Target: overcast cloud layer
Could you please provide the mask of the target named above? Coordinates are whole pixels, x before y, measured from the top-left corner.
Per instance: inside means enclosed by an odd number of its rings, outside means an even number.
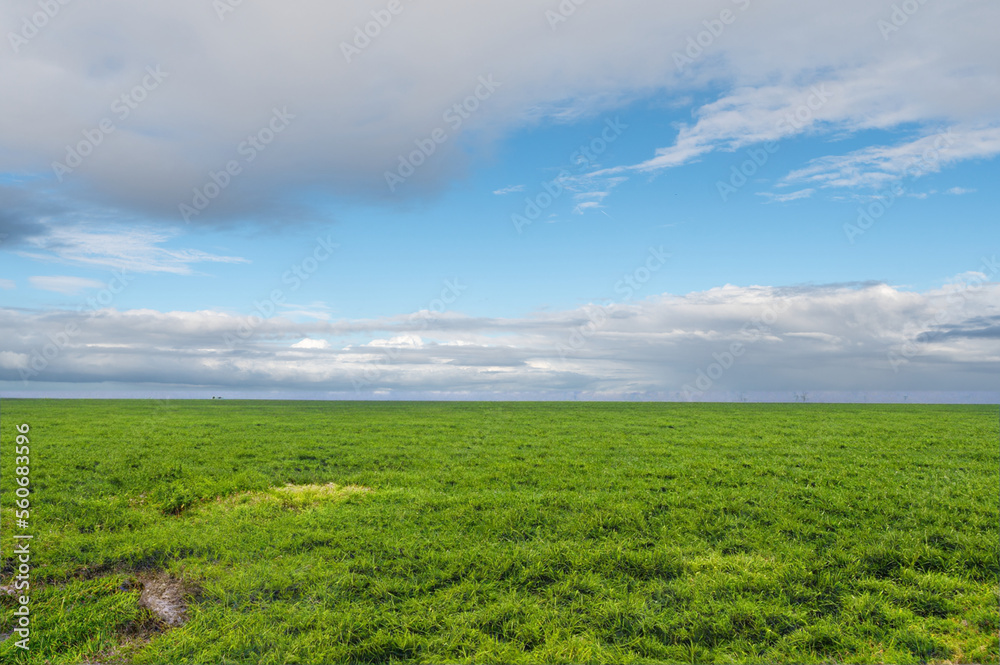
[[[878,158],[843,155],[788,175],[790,180],[831,187],[846,168],[858,179],[902,170],[908,144],[950,129],[958,137],[948,161],[991,156],[999,153],[996,25],[1000,24],[1000,4],[983,0],[905,3],[913,15],[867,0],[821,3],[738,0],[717,3],[634,0],[583,2],[567,17],[558,4],[526,0],[486,3],[401,1],[401,11],[369,43],[356,37],[382,5],[304,0],[283,4],[244,3],[222,12],[223,3],[109,1],[67,4],[28,40],[24,21],[39,10],[34,1],[14,0],[0,6],[0,27],[10,43],[0,51],[0,83],[11,92],[0,101],[0,171],[26,175],[15,187],[0,187],[0,231],[14,237],[41,233],[40,216],[72,221],[100,212],[137,213],[176,223],[179,207],[225,165],[257,151],[243,142],[272,124],[276,110],[287,124],[207,211],[192,218],[195,224],[234,218],[268,220],[280,209],[283,222],[310,218],[303,192],[396,201],[437,192],[500,136],[538,120],[598,113],[657,90],[710,95],[672,145],[650,146],[650,160],[619,170],[655,170],[685,163],[704,154],[801,133],[853,132],[871,128],[908,128],[898,147],[887,146]],[[435,157],[392,194],[384,174],[437,127],[449,136]],[[483,76],[498,86],[458,128],[442,120],[448,109],[477,91]],[[107,120],[113,128],[73,172],[59,172],[54,163],[67,164],[68,151]],[[782,122],[808,103],[814,108],[794,122]],[[809,101],[815,89],[825,91],[819,103]],[[720,85],[730,92],[710,98]]]

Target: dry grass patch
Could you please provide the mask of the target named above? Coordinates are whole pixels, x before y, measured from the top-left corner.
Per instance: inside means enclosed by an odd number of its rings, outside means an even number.
[[[271,491],[282,496],[295,497],[306,497],[318,500],[324,498],[340,498],[354,494],[371,492],[370,488],[352,485],[342,486],[332,483],[320,485],[319,484],[297,485],[287,485],[283,487],[271,489]]]
[[[354,485],[340,485],[333,483],[321,484],[289,485],[256,492],[246,492],[220,499],[219,502],[233,506],[266,504],[267,503],[277,504],[286,509],[299,510],[327,502],[333,502],[342,500],[354,495],[372,492],[371,488]]]
[[[370,488],[352,485],[342,486],[330,483],[322,485],[315,484],[303,485],[288,485],[270,490],[269,494],[279,500],[284,508],[293,509],[300,509],[326,501],[339,501],[353,495],[371,492]]]

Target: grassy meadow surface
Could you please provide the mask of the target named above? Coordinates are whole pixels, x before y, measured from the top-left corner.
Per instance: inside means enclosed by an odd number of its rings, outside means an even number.
[[[997,406],[562,403],[420,403],[4,400],[2,404],[0,585],[10,584],[17,563],[12,555],[15,425],[30,424],[32,496],[31,652],[0,642],[0,663],[281,663],[888,662],[998,662],[998,579],[1000,458]],[[187,623],[165,627],[140,603],[140,585],[152,577],[175,580],[188,593]],[[0,592],[0,634],[11,628],[16,600]]]

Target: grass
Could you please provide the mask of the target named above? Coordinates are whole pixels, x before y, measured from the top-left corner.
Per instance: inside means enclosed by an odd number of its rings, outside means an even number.
[[[0,645],[0,662],[277,663],[889,662],[998,662],[1000,432],[997,407],[963,406],[449,403],[3,401],[0,497],[2,583],[8,583],[14,567],[11,547],[15,425],[30,423],[32,483],[32,650],[26,654],[8,640]],[[138,580],[153,574],[181,581],[190,592],[187,624],[165,630],[139,603]],[[13,623],[14,600],[0,593],[0,633]]]

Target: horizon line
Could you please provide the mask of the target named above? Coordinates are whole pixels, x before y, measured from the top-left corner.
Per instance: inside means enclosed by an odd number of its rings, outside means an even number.
[[[123,390],[89,391],[60,390],[46,391],[0,391],[0,399],[36,400],[49,399],[160,400],[299,401],[331,401],[388,402],[394,401],[511,402],[650,402],[673,403],[768,403],[831,404],[939,404],[1000,405],[1000,391],[713,391],[690,396],[681,391],[660,392],[540,391],[372,391],[361,393],[342,391],[280,391],[274,392],[198,389],[160,390]]]

